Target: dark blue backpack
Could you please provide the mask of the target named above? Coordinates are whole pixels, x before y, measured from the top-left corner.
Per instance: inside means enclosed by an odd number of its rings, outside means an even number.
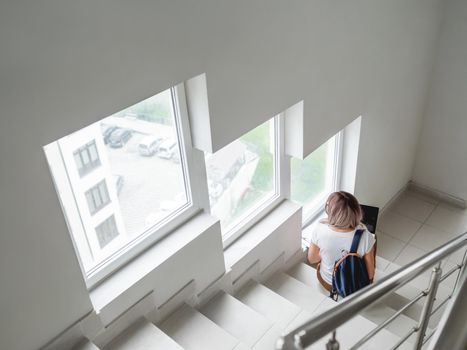
[[[359,243],[364,230],[357,230],[354,235],[351,247],[350,252],[348,253],[335,263],[334,271],[332,281],[332,288],[330,296],[337,301],[338,296],[345,297],[370,284],[370,282],[367,270],[366,265],[363,259],[357,252]]]

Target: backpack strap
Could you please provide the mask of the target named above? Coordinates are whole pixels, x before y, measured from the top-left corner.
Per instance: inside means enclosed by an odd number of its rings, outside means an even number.
[[[350,253],[357,253],[358,248],[361,237],[364,232],[364,230],[362,229],[357,229],[355,233],[353,238],[350,250],[349,254]]]

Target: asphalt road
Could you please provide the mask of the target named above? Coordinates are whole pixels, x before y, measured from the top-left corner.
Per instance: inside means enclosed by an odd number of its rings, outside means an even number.
[[[185,190],[181,164],[178,164],[171,160],[161,159],[156,155],[149,157],[140,155],[138,151],[138,143],[145,135],[133,131],[133,135],[122,148],[113,148],[106,146],[111,168],[113,174],[123,176],[124,183],[118,196],[122,215],[129,237],[139,235],[153,223],[165,215],[170,213],[171,206],[177,205],[176,199],[183,201]]]

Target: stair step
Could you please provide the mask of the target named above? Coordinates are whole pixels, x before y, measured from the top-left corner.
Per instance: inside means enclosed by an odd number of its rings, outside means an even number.
[[[316,276],[316,269],[304,263],[299,263],[291,268],[287,273],[289,275],[303,283],[314,288],[318,292],[327,297],[329,296],[329,292],[324,288],[322,286],[318,280]]]
[[[301,311],[301,308],[281,296],[265,286],[251,280],[247,285],[242,288],[236,295],[236,298],[251,308],[264,316],[269,320],[273,322],[281,328],[285,328]]]
[[[306,322],[310,320],[314,317],[314,314],[308,311],[304,310],[302,310],[297,316],[294,320],[293,320],[285,327],[284,332],[286,334],[301,326]]]
[[[378,269],[384,271],[391,263],[392,262],[378,255],[376,257],[376,269]]]
[[[318,280],[316,276],[316,269],[304,263],[299,263],[291,268],[287,273],[288,274],[298,280],[314,288],[322,294],[329,297],[329,292],[322,287]],[[377,268],[375,275],[375,280],[379,279],[386,275],[383,269]],[[384,259],[379,260],[381,268],[383,265],[389,266],[390,262]]]
[[[266,282],[265,285],[266,286],[276,293],[280,295],[301,308],[313,313],[318,307],[327,297],[319,292],[314,288],[309,286],[282,272],[275,275]]]
[[[286,326],[284,332],[287,333],[292,331],[296,328],[299,327],[314,317],[318,316],[320,314],[325,312],[331,308],[336,306],[338,303],[327,297],[317,308],[314,313],[308,312],[310,311],[303,310]]]
[[[185,304],[159,325],[160,329],[173,339],[186,350],[233,350],[240,342],[201,313]]]
[[[402,307],[428,287],[428,283],[426,280],[426,271],[425,273],[401,287],[392,294],[384,297],[383,302],[390,307],[396,310]],[[425,302],[426,298],[423,298],[414,305],[405,311],[404,314],[414,320],[418,320],[421,311]],[[452,288],[441,283],[438,288],[437,297],[434,303],[434,309],[452,292]],[[431,327],[435,327],[439,321],[446,306],[445,304],[440,310],[431,317],[429,325]],[[400,266],[392,262],[383,273],[385,275],[397,270]]]
[[[283,334],[283,330],[280,326],[275,325],[269,329],[266,333],[252,348],[252,350],[267,350],[276,349],[276,344],[279,337]]]
[[[327,298],[319,305],[314,314],[303,309],[285,328],[280,326],[276,324],[257,342],[253,348],[253,350],[266,350],[275,349],[277,341],[280,336],[289,332],[302,325],[307,321],[311,319],[322,312],[324,312],[338,304],[331,299]]]
[[[247,346],[243,343],[239,343],[233,350],[251,350],[251,348]]]
[[[377,325],[364,317],[359,315],[358,315],[345,324],[336,329],[337,338],[341,345],[341,349],[348,349],[358,341],[361,337],[369,332],[377,326]],[[384,329],[383,329],[367,342],[359,349],[373,349],[390,348],[399,341],[400,337]],[[328,340],[330,335],[323,337],[317,344],[321,344],[320,348],[323,348]],[[412,347],[405,344],[398,349],[410,348]]]
[[[378,325],[382,323],[396,312],[393,308],[389,307],[382,302],[377,302],[379,303],[375,303],[366,309],[359,313],[359,314]],[[401,314],[395,320],[384,328],[388,330],[394,334],[401,337],[407,334],[408,331],[418,323],[414,320],[403,314]]]
[[[80,343],[72,348],[72,350],[99,350],[99,349],[95,344],[88,340],[85,341]]]
[[[348,349],[358,341],[361,337],[369,332],[376,327],[376,324],[362,316],[358,315],[346,323],[338,328],[336,332],[338,340],[340,344],[340,349]],[[362,349],[374,349],[389,348],[397,342],[400,338],[396,335],[384,329],[382,331],[375,335],[376,336],[363,346]],[[285,330],[286,333],[292,331],[298,327],[299,327],[316,316],[304,310]],[[330,334],[328,334],[310,347],[312,349],[322,349],[326,348],[325,345],[330,338]],[[411,346],[403,345],[400,349],[409,349]],[[382,344],[386,345],[383,347],[380,345]]]
[[[176,342],[147,320],[145,319],[140,319],[121,333],[121,334],[103,349],[108,350],[143,350],[150,349],[173,350],[184,350]]]
[[[303,263],[299,263],[288,271],[288,274],[302,282],[308,285],[318,289],[321,291],[326,291],[319,284],[319,282],[316,277],[316,270],[310,266]],[[382,322],[393,314],[395,310],[381,303],[379,303],[369,307],[371,308],[362,313],[363,316],[378,324]],[[401,315],[398,320],[388,326],[388,329],[397,335],[402,336],[406,334],[407,329],[408,329],[416,323],[413,320],[405,315]],[[376,279],[384,277],[387,274],[380,270],[377,270]]]
[[[291,268],[286,275],[282,274],[276,275],[265,284],[274,291],[305,309],[285,328],[285,332],[289,332],[302,325],[309,320],[332,307],[336,306],[336,303],[328,297],[328,293],[319,283],[316,277],[316,270],[310,266],[303,263],[300,263]],[[363,315],[358,315],[347,323],[338,328],[338,338],[342,348],[349,348],[355,343],[365,334],[371,331],[377,324]],[[392,326],[391,328],[380,331],[376,336],[363,346],[364,349],[370,349],[379,348],[381,344],[395,344],[398,340],[403,326]],[[391,310],[389,307],[382,305],[379,310],[374,306],[373,313],[367,311],[368,315],[373,317],[377,321],[383,317],[381,314],[387,315]],[[330,336],[327,336],[315,343],[310,349],[319,349],[324,348]],[[311,295],[315,296],[319,294],[321,301],[317,307],[309,306]],[[409,324],[413,325],[414,321],[403,315],[401,316],[404,326]],[[406,344],[400,348],[409,348]],[[409,328],[404,329],[406,332]]]
[[[220,292],[204,306],[199,311],[223,329],[228,332],[249,347],[253,347],[256,343],[272,326],[272,322],[268,320],[262,315],[232,296],[224,292]]]

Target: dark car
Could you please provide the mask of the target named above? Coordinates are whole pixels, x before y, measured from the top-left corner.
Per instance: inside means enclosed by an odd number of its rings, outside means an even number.
[[[104,143],[107,144],[109,143],[110,137],[113,132],[119,129],[117,126],[113,125],[107,125],[102,128],[102,134]]]
[[[118,148],[123,147],[126,143],[131,137],[132,136],[132,132],[130,130],[126,129],[119,129],[112,132],[109,138],[109,145],[113,148]]]

